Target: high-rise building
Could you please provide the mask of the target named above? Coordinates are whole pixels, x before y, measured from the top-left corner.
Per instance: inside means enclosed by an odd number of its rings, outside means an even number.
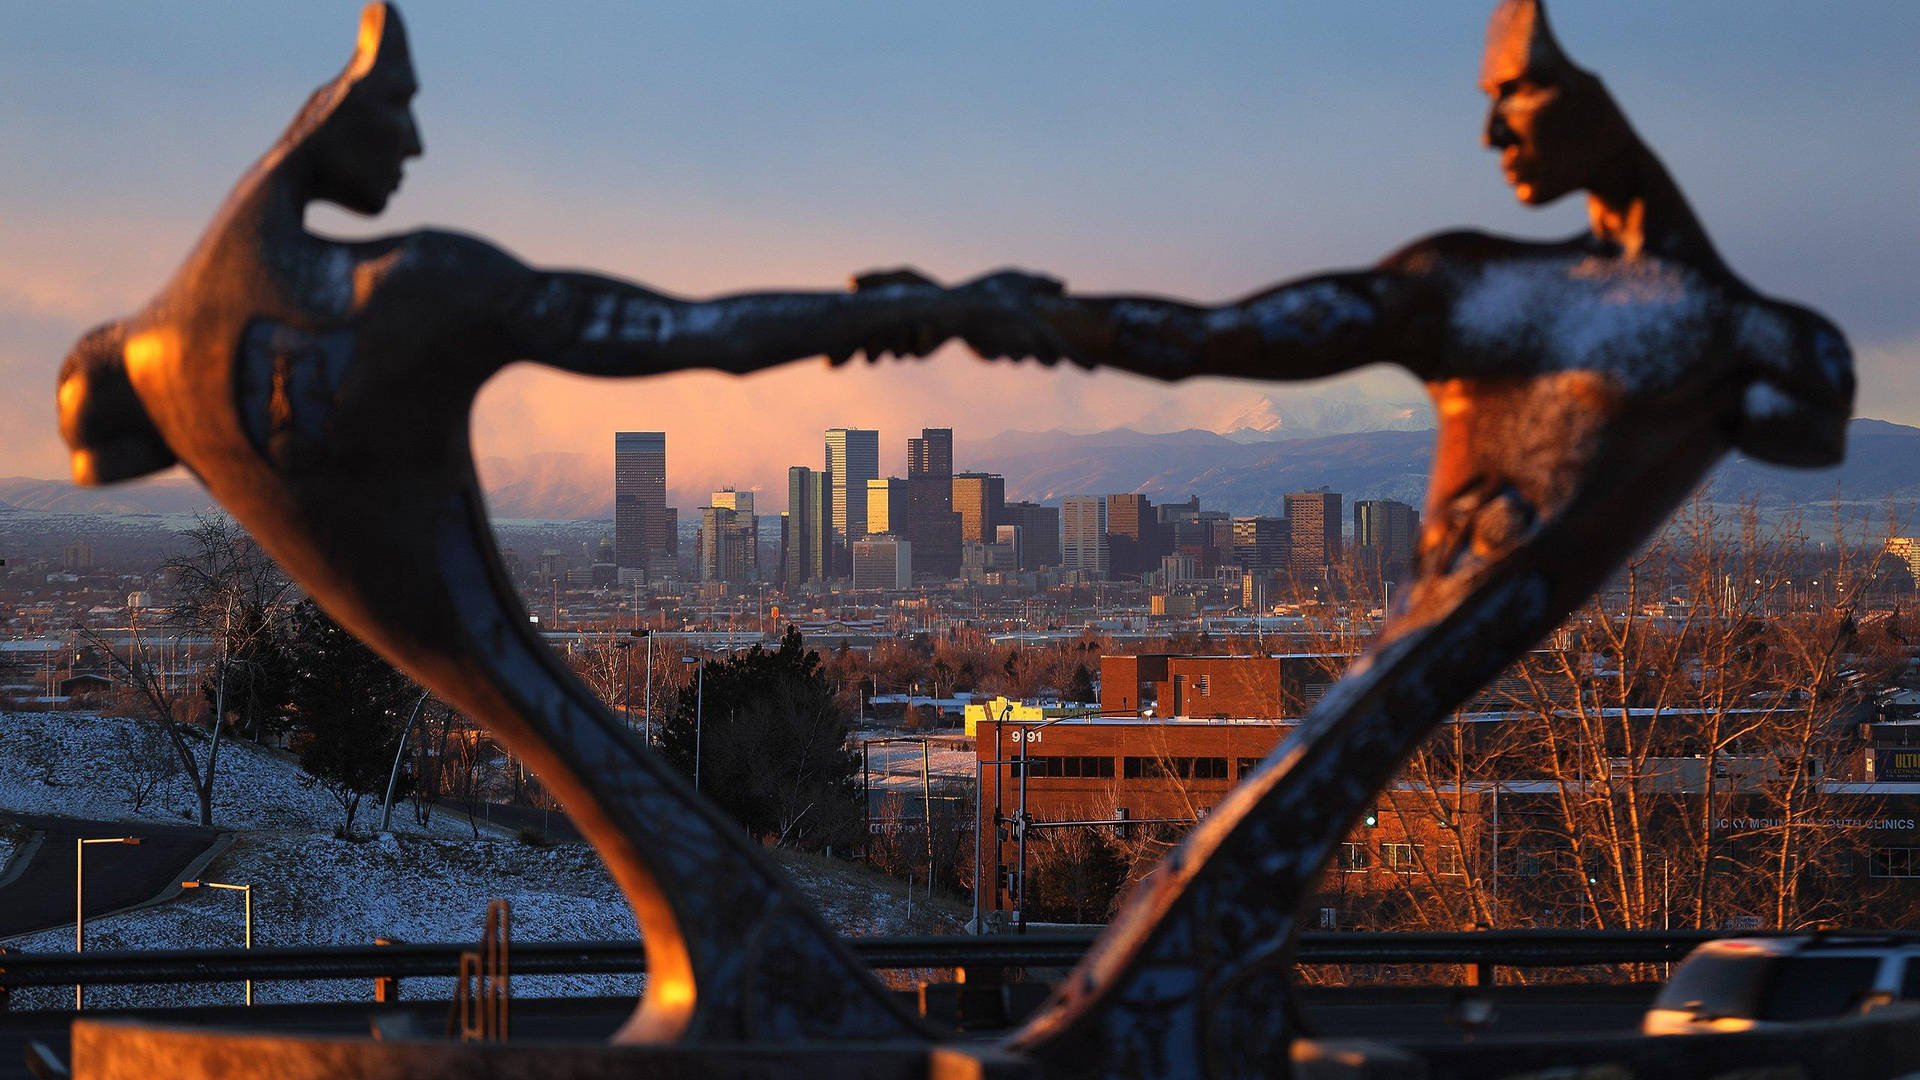
[[[1198,520],[1205,533],[1206,559],[1205,567],[1209,571],[1217,571],[1221,566],[1232,566],[1234,555],[1234,531],[1232,519],[1225,511],[1202,511]]]
[[[949,477],[953,475],[954,462],[953,453],[953,432],[951,428],[923,428],[922,436],[908,439],[908,478],[919,475]]]
[[[1028,568],[1025,544],[1025,526],[1001,523],[995,530],[995,544],[1008,552],[1011,559],[1011,569],[1019,570]]]
[[[1004,508],[1004,478],[996,474],[971,472],[954,474],[951,483],[953,508],[961,517],[961,543],[992,543]]]
[[[1161,551],[1158,519],[1153,505],[1145,495],[1130,493],[1107,495],[1107,524],[1112,572],[1116,575],[1137,576],[1152,572],[1157,566]]]
[[[1285,497],[1286,516],[1290,524],[1291,542],[1290,567],[1295,574],[1323,575],[1341,560],[1341,494],[1323,487],[1313,491],[1288,493]]]
[[[1078,572],[1097,580],[1106,578],[1110,568],[1110,553],[1106,514],[1106,500],[1097,496],[1076,496],[1064,499],[1061,510],[1062,528],[1062,566],[1070,572]]]
[[[1018,568],[1029,571],[1060,566],[1062,562],[1061,541],[1061,508],[1041,505],[1032,502],[1017,501],[1004,504],[1002,512],[1003,522],[1021,529],[1022,558]]]
[[[827,474],[801,466],[793,466],[788,471],[788,510],[786,516],[786,546],[782,556],[783,586],[791,590],[812,582],[827,580],[831,572],[830,552],[831,548],[830,491]]]
[[[835,535],[837,571],[847,568],[848,545],[867,534],[865,493],[868,481],[878,477],[879,432],[872,429],[832,428],[825,431],[825,471],[831,476],[831,527]]]
[[[1288,569],[1290,565],[1291,536],[1289,523],[1286,519],[1266,516],[1249,516],[1232,519],[1233,543],[1232,561],[1245,571],[1259,572]]]
[[[735,514],[732,524],[733,534],[728,552],[727,575],[719,580],[732,581],[755,581],[760,579],[758,564],[759,534],[754,492],[725,489],[713,493],[711,503],[712,507],[730,510]]]
[[[908,525],[905,535],[912,545],[916,573],[942,579],[957,578],[960,569],[961,517],[953,509],[952,429],[926,428],[920,437],[908,439]]]
[[[908,481],[898,477],[885,477],[867,481],[867,535],[894,535],[904,537],[908,526],[909,512]]]
[[[699,579],[703,582],[726,582],[730,580],[729,573],[737,560],[734,550],[737,543],[737,515],[732,509],[712,506],[699,507],[700,516],[699,535]]]
[[[893,536],[872,535],[855,542],[852,547],[853,585],[855,589],[896,589],[909,587],[912,579],[911,543]]]
[[[1419,534],[1419,512],[1408,504],[1393,500],[1359,500],[1353,504],[1353,541],[1356,556],[1361,560],[1368,573],[1376,573],[1396,580],[1411,572]]]
[[[661,560],[670,558],[675,546],[674,526],[666,514],[666,437],[664,432],[615,432],[615,513],[614,562],[631,577],[643,576]]]

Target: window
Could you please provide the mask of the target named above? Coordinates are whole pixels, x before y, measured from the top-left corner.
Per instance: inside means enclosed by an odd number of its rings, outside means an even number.
[[[1451,844],[1447,844],[1437,851],[1434,860],[1435,872],[1441,875],[1459,876],[1463,873],[1459,850]]]
[[[1330,906],[1320,906],[1319,911],[1318,927],[1324,930],[1335,930],[1339,927],[1338,908]]]
[[[1905,847],[1895,848],[1874,848],[1871,853],[1869,868],[1870,876],[1877,878],[1901,878],[1920,877],[1920,849]]]
[[[1799,1021],[1838,1017],[1857,1007],[1864,995],[1873,989],[1880,965],[1879,956],[1853,957],[1825,957],[1790,956],[1779,958],[1772,967],[1755,1014],[1756,1020]]]
[[[1904,959],[1904,972],[1901,985],[1900,998],[1907,1000],[1920,1000],[1920,956],[1909,954]]]
[[[1226,757],[1129,757],[1124,759],[1123,771],[1125,778],[1169,778],[1223,780],[1230,779]]]
[[[1253,772],[1259,765],[1263,758],[1242,757],[1237,759],[1237,776],[1243,778]]]
[[[1411,873],[1418,869],[1419,858],[1418,854],[1420,845],[1400,842],[1389,842],[1381,845],[1383,860],[1388,868],[1401,873]]]
[[[1057,755],[1037,756],[1028,757],[1026,764],[1031,778],[1111,778],[1114,774],[1114,766],[1112,757],[1081,755],[1061,756]],[[1022,764],[1016,758],[1009,765],[1011,775],[1018,778]]]
[[[1343,843],[1341,847],[1340,860],[1340,868],[1347,872],[1363,872],[1368,868],[1370,861],[1370,854],[1364,845],[1356,843]]]

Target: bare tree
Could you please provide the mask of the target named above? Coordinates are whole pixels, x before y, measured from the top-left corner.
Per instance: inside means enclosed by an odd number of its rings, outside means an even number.
[[[224,515],[196,515],[194,527],[185,533],[186,550],[167,559],[161,566],[174,592],[167,622],[188,633],[210,638],[217,644],[216,668],[204,689],[222,723],[230,711],[239,715],[239,729],[258,742],[266,715],[284,701],[284,681],[275,659],[275,633],[292,585],[277,565],[236,522]]]
[[[109,775],[116,788],[125,795],[133,812],[139,813],[160,788],[178,776],[180,769],[161,724],[140,718],[129,718],[116,734],[108,753]]]
[[[213,714],[202,724],[193,709],[197,696],[186,691],[182,669],[192,661],[189,653],[177,646],[158,650],[141,630],[136,612],[130,608],[128,643],[124,655],[99,633],[86,627],[74,626],[75,633],[107,657],[165,735],[169,748],[198,799],[198,824],[211,827],[213,794],[223,727],[218,720],[224,701],[225,679],[216,679],[216,702]],[[203,761],[195,744],[204,741],[206,747]]]

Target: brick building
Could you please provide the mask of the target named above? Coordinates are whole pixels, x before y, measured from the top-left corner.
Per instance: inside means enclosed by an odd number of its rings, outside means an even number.
[[[1294,653],[1260,656],[1187,656],[1163,654],[1101,656],[1101,714],[1110,717],[1145,717],[1275,720],[1296,718],[1320,698],[1351,658],[1339,653]]]

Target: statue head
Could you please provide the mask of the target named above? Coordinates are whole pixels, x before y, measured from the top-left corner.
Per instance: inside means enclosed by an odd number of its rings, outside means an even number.
[[[1571,63],[1551,33],[1542,0],[1501,0],[1490,22],[1480,81],[1492,104],[1484,134],[1485,144],[1502,152],[1503,171],[1520,201],[1541,206],[1589,185],[1604,166],[1634,144],[1631,129],[1599,78]]]
[[[368,216],[380,212],[400,183],[405,161],[424,152],[411,102],[418,89],[403,22],[392,4],[372,3],[363,9],[355,52],[343,73],[314,92],[282,141],[302,153],[311,183],[311,195]]]
[[[104,324],[85,334],[65,360],[59,373],[57,395],[61,434],[70,447],[72,476],[77,484],[90,486],[129,480],[172,466],[178,460],[151,420],[130,381],[125,360],[125,330],[120,322]]]

